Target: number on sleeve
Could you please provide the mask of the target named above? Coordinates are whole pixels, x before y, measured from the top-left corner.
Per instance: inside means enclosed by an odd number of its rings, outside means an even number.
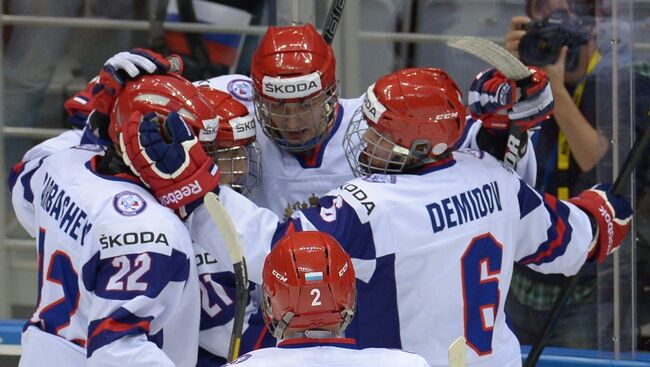
[[[213,281],[211,274],[203,274],[200,278],[200,287],[202,308],[209,316],[213,318],[221,312],[222,310],[218,303],[218,299],[226,306],[232,305],[233,301],[227,294],[227,293],[223,286],[217,282]],[[213,291],[216,298],[211,296],[209,289]]]
[[[467,343],[478,355],[482,356],[492,354],[492,344],[493,330],[500,299],[498,274],[500,274],[502,261],[502,246],[491,234],[487,233],[473,239],[461,259],[465,330],[465,336]]]

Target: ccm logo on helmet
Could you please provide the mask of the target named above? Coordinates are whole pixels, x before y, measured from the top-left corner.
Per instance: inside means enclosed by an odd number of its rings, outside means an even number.
[[[289,279],[278,272],[274,269],[272,271],[273,276],[282,282],[285,283]]]
[[[320,75],[316,72],[310,74],[292,78],[278,78],[266,76],[262,80],[263,94],[278,99],[287,99],[308,97],[318,91],[322,90]]]
[[[458,116],[458,112],[455,112],[451,113],[439,114],[435,116],[435,120],[438,120],[455,118]]]
[[[338,273],[339,277],[341,277],[344,275],[348,268],[348,264],[347,261],[341,269],[340,269]]]

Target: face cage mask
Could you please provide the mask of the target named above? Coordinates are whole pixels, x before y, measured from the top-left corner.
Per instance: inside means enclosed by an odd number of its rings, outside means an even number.
[[[407,163],[411,163],[415,160],[420,162],[421,160],[409,154],[409,150],[396,144],[391,140],[383,136],[373,128],[369,127],[363,115],[361,107],[355,113],[347,130],[344,137],[343,144],[345,154],[351,169],[356,177],[364,176],[369,174],[376,173],[388,174],[395,173],[402,173],[407,167]]]
[[[249,194],[251,190],[261,184],[262,172],[261,150],[257,142],[253,142],[244,146],[239,146],[224,148],[218,148],[214,143],[203,143],[203,147],[207,154],[219,168],[221,172],[221,183],[229,186],[243,195]]]
[[[289,112],[285,103],[267,99],[256,92],[254,96],[255,113],[257,120],[261,125],[264,133],[281,149],[291,152],[305,152],[313,149],[329,135],[330,128],[334,121],[338,99],[338,87],[336,83],[321,94],[299,102],[299,111]],[[294,127],[279,127],[274,125],[273,121],[285,121],[289,118],[295,119]],[[318,118],[312,119],[315,114]]]

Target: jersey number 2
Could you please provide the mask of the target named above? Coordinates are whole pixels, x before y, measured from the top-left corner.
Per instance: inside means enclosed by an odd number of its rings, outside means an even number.
[[[464,308],[465,337],[468,345],[480,356],[492,354],[492,343],[493,331],[500,299],[498,274],[500,274],[502,262],[502,246],[491,234],[487,233],[476,237],[470,243],[461,259]]]

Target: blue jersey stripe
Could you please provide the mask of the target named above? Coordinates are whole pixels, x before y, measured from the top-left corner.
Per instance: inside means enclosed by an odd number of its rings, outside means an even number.
[[[547,231],[547,240],[542,243],[534,254],[522,258],[519,262],[524,265],[533,264],[538,265],[551,262],[559,256],[564,254],[571,239],[572,235],[572,229],[568,219],[570,212],[569,207],[561,201],[550,195],[546,194],[544,198],[544,205],[550,215],[551,223]]]
[[[94,256],[83,266],[83,281],[87,291],[94,291],[96,296],[107,299],[129,300],[139,295],[143,295],[150,298],[156,298],[170,282],[186,282],[189,275],[189,260],[185,254],[173,248],[171,255],[166,255],[154,252],[148,252],[120,255],[128,260],[131,268],[134,269],[140,267],[138,257],[144,255],[150,258],[149,269],[137,281],[146,285],[146,289],[133,289],[113,290],[107,285],[118,269],[111,265],[115,257],[99,259],[99,252]]]
[[[23,195],[24,199],[33,205],[34,195],[31,186],[31,179],[35,173],[41,166],[45,158],[45,157],[40,159],[36,167],[35,167],[28,172],[23,174],[20,180],[24,190]]]
[[[517,196],[518,201],[520,210],[520,219],[522,219],[528,215],[531,212],[542,204],[542,201],[538,193],[531,188],[525,183],[520,179],[520,187]]]
[[[368,260],[376,259],[376,255],[372,231],[370,223],[361,223],[354,209],[347,203],[341,199],[340,208],[335,208],[335,196],[324,196],[319,201],[319,206],[302,210],[303,215],[319,230],[331,234],[345,249],[352,258]],[[326,212],[335,213],[335,219],[324,219],[320,212]]]
[[[120,307],[108,317],[90,322],[88,330],[87,357],[90,358],[96,350],[121,338],[128,335],[148,334],[150,329],[150,323],[154,317],[138,317],[127,310]]]

